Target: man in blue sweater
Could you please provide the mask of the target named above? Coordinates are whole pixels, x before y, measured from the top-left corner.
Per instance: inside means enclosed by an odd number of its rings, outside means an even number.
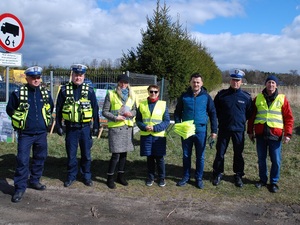
[[[204,170],[205,150],[207,136],[207,132],[208,116],[210,120],[211,130],[210,136],[214,139],[216,138],[217,128],[217,120],[215,107],[212,99],[203,86],[203,82],[201,74],[197,73],[191,74],[190,82],[190,86],[186,92],[185,92],[178,98],[176,108],[174,113],[174,117],[175,123],[178,123],[186,121],[193,120],[196,127],[195,134],[185,139],[182,138],[183,160],[183,176],[181,180],[177,183],[177,186],[185,186],[187,182],[189,182],[191,174],[191,158],[193,145],[195,145],[196,153],[196,168],[195,175],[196,187],[201,189],[204,187],[202,179]]]
[[[224,171],[224,161],[225,155],[230,139],[232,139],[234,155],[233,161],[234,181],[237,187],[243,187],[242,177],[244,174],[244,160],[242,155],[244,148],[244,139],[245,126],[247,119],[251,116],[252,110],[252,100],[250,94],[240,89],[244,75],[243,70],[235,70],[231,73],[230,86],[228,89],[224,89],[218,92],[214,99],[215,106],[217,111],[218,123],[218,127],[219,129],[216,147],[217,151],[213,165],[213,185],[215,186],[219,185],[222,178],[222,174]]]

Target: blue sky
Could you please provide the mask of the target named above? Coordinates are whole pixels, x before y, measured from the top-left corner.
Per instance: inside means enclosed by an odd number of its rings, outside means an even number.
[[[73,63],[82,63],[89,65],[95,58],[99,63],[104,60],[117,63],[123,52],[127,53],[128,49],[135,48],[141,41],[141,30],[146,28],[146,17],[152,17],[153,11],[156,7],[156,0],[71,0],[0,0],[0,14],[8,12],[18,17],[24,25],[25,31],[25,41],[23,47],[17,52],[22,54],[24,64],[29,66],[36,64],[43,66],[51,65],[55,66],[68,67]],[[169,14],[175,22],[178,15],[180,23],[184,25],[194,38],[201,42],[208,50],[221,70],[236,68],[281,73],[287,73],[291,70],[297,70],[300,75],[299,59],[300,51],[300,0],[165,0],[166,4],[169,8]]]

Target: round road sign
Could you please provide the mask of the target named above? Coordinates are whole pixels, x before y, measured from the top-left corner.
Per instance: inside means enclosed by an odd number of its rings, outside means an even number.
[[[5,13],[0,15],[0,23],[1,27],[0,32],[0,46],[5,50],[9,52],[14,52],[19,50],[22,46],[24,42],[25,37],[24,28],[20,20],[15,16],[9,13]]]

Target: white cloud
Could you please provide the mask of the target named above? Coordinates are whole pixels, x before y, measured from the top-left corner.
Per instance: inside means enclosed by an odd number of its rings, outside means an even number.
[[[68,67],[73,63],[78,62],[90,63],[93,59],[101,60],[108,59],[114,60],[122,56],[122,50],[126,53],[128,49],[135,48],[141,41],[141,30],[146,28],[146,16],[152,17],[153,11],[156,7],[156,1],[152,0],[136,1],[125,1],[109,9],[99,8],[100,1],[90,0],[0,0],[0,8],[4,11],[16,15],[23,23],[25,30],[25,43],[19,52],[23,54],[23,61],[29,65],[36,63],[40,65],[50,65]],[[281,35],[259,34],[243,33],[235,36],[230,33],[223,33],[211,35],[201,33],[191,30],[195,24],[202,24],[211,19],[222,17],[244,16],[246,13],[241,2],[236,0],[229,1],[217,0],[204,1],[198,0],[170,0],[165,2],[170,8],[169,12],[174,23],[179,13],[181,23],[187,26],[188,30],[204,44],[213,57],[220,69],[230,69],[234,67],[279,72],[287,72],[291,69],[296,69],[300,72],[299,63],[300,47],[299,43],[300,35],[300,16],[296,17],[290,25],[283,27]]]

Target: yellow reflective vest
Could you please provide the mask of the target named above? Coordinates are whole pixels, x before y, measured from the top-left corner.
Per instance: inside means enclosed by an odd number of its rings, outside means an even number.
[[[285,95],[281,94],[278,95],[269,107],[268,106],[265,98],[264,98],[263,94],[258,94],[256,98],[256,102],[255,103],[257,108],[257,112],[254,124],[264,124],[266,123],[269,127],[274,128],[279,128],[283,129],[284,125],[283,123],[282,108],[284,101]]]
[[[91,121],[92,120],[93,112],[93,108],[92,108],[90,100],[88,99],[88,95],[89,85],[84,83],[82,85],[81,96],[79,100],[77,101],[74,100],[73,91],[73,87],[72,83],[68,83],[67,85],[66,83],[66,99],[63,106],[62,111],[62,115],[63,119],[67,121],[81,123],[81,122],[86,123]]]
[[[28,88],[24,85],[20,87],[20,103],[18,107],[14,112],[14,113],[11,118],[12,120],[12,126],[17,129],[24,129],[29,109],[28,98]],[[40,87],[40,89],[44,105],[43,104],[42,110],[42,114],[45,121],[46,126],[48,126],[51,120],[51,107],[49,101],[49,96],[48,92],[44,87]]]
[[[129,96],[124,106],[116,91],[114,90],[110,90],[112,91],[108,91],[108,92],[110,99],[111,106],[110,111],[114,116],[116,116],[120,115],[123,108],[127,108],[127,109],[131,110],[135,103],[135,96]],[[127,116],[126,120],[122,121],[108,121],[108,127],[111,128],[116,127],[120,127],[125,125],[133,127],[134,123],[132,118],[128,118]]]
[[[166,102],[161,100],[157,101],[153,110],[152,115],[149,109],[148,102],[147,100],[140,103],[139,108],[142,115],[143,121],[144,124],[148,125],[153,126],[162,122],[163,121],[163,117],[166,107]],[[164,137],[166,136],[166,132],[164,131],[158,132],[140,131],[140,135],[145,136],[150,135],[160,137]]]

